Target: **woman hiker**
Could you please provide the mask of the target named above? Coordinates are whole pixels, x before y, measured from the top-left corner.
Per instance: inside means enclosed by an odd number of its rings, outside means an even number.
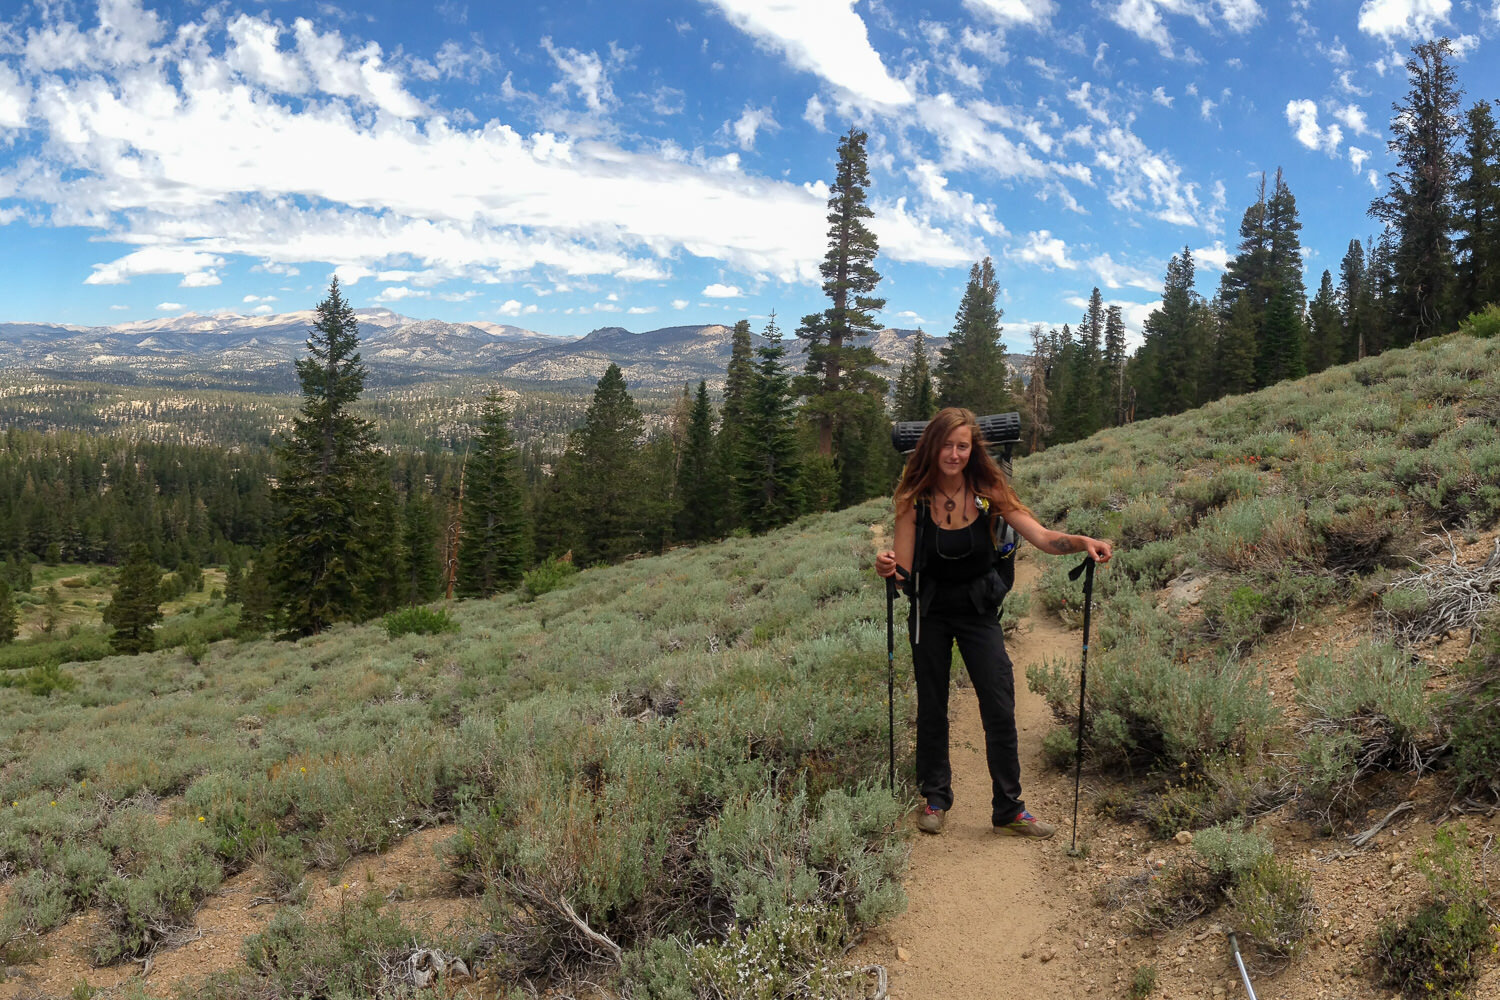
[[[997,835],[1049,838],[1056,828],[1031,816],[1022,801],[1012,664],[1005,651],[998,610],[1008,587],[997,570],[997,537],[1006,523],[1041,551],[1058,556],[1082,552],[1104,564],[1111,558],[1111,542],[1045,529],[1020,501],[984,445],[974,414],[965,408],[945,408],[929,422],[907,462],[895,494],[895,548],[877,554],[876,571],[887,579],[898,573],[913,600],[908,622],[917,692],[916,770],[925,807],[916,824],[921,831],[937,834],[953,804],[949,755],[948,693],[952,648],[956,641],[978,698],[993,789],[992,824]]]

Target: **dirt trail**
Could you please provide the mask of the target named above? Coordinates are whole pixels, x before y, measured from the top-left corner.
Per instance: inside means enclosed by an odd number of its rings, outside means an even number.
[[[1025,666],[1050,658],[1076,655],[1082,638],[1049,618],[1033,615],[1007,644],[1014,663],[1024,796],[1031,813],[1058,825],[1058,834],[1047,843],[994,836],[990,823],[990,786],[977,703],[965,677],[951,701],[951,748],[955,805],[941,836],[919,836],[913,846],[907,886],[909,908],[861,949],[860,958],[887,966],[892,1000],[916,1000],[930,997],[1003,998],[1084,996],[1104,988],[1098,964],[1082,962],[1084,940],[1072,931],[1087,900],[1075,899],[1067,888],[1074,865],[1068,855],[1073,787],[1065,777],[1043,770],[1040,747],[1044,734],[1055,724],[1045,702],[1026,687]],[[1041,572],[1036,559],[1024,559],[1017,566],[1017,588],[1028,588]],[[954,656],[955,674],[961,673],[961,658]]]

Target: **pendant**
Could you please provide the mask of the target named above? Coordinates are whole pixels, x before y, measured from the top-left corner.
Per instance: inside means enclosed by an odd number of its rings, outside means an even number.
[[[955,501],[950,498],[945,501],[945,510],[951,512],[955,507]]]

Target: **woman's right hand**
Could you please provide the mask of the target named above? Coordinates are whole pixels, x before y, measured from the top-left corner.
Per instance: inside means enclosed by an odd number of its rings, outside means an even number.
[[[892,550],[886,550],[878,553],[875,562],[876,573],[883,578],[889,578],[895,575],[897,570],[896,553]]]

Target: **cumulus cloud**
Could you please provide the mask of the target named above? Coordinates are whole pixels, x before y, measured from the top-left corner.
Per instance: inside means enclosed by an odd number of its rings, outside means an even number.
[[[1309,149],[1334,154],[1342,140],[1343,133],[1341,127],[1332,124],[1324,128],[1317,123],[1318,113],[1316,104],[1310,100],[1289,100],[1285,112],[1288,123],[1294,127],[1294,134],[1299,143]]]
[[[1355,147],[1351,145],[1348,149],[1348,156],[1355,174],[1359,174],[1367,161],[1371,155],[1370,151]]]
[[[1108,252],[1087,260],[1087,265],[1099,278],[1105,288],[1116,289],[1129,286],[1143,289],[1148,291],[1159,290],[1163,284],[1161,276],[1154,270],[1149,271],[1143,268],[1115,261]]]
[[[1067,247],[1063,240],[1054,236],[1046,229],[1029,233],[1025,245],[1010,252],[1010,256],[1021,261],[1050,268],[1076,269],[1079,265],[1067,257]]]
[[[807,102],[802,118],[809,123],[813,128],[820,132],[826,131],[825,119],[828,109],[815,93]]]
[[[496,308],[497,315],[509,317],[514,317],[536,313],[539,308],[536,304],[529,304],[523,305],[519,300],[509,299]]]
[[[1433,37],[1437,32],[1438,25],[1447,22],[1451,8],[1451,0],[1366,0],[1359,9],[1358,26],[1361,32],[1392,43],[1406,39],[1418,40]]]
[[[541,39],[541,45],[552,59],[562,78],[552,89],[558,93],[566,93],[570,87],[583,99],[590,111],[599,112],[614,108],[618,102],[613,91],[603,59],[595,52],[584,52],[568,47],[557,47],[549,36]]]
[[[1154,103],[1169,108],[1173,106],[1174,97],[1167,95],[1163,86],[1156,87],[1151,96]]]
[[[672,309],[679,311],[686,308],[690,303],[686,300],[678,298],[680,299],[673,299],[670,304]]]
[[[181,303],[165,302],[157,303],[156,310],[164,312],[180,312],[186,308]]]
[[[711,0],[736,27],[784,56],[795,68],[815,74],[861,103],[897,106],[911,103],[912,96],[906,85],[892,77],[869,40],[866,24],[853,9],[854,0]]]
[[[741,149],[747,151],[753,150],[757,134],[762,129],[773,132],[779,130],[779,126],[775,119],[771,109],[747,106],[738,119],[731,123],[726,123],[726,128],[732,133]]]
[[[1364,135],[1377,138],[1377,133],[1369,127],[1366,113],[1356,105],[1352,104],[1337,106],[1331,112],[1333,117],[1340,122],[1354,135]]]
[[[1019,26],[1037,28],[1046,27],[1057,8],[1057,4],[1052,0],[964,0],[964,5],[973,12],[987,17],[1003,26]]]
[[[627,314],[634,315],[646,315],[657,312],[659,307],[653,306],[632,306],[627,309]]]
[[[149,246],[132,252],[112,262],[93,265],[94,270],[85,280],[85,284],[95,285],[122,284],[139,275],[155,275],[178,274],[183,276],[182,287],[195,287],[220,283],[214,269],[224,265],[224,257],[183,246]]]
[[[743,295],[741,289],[736,286],[719,283],[712,283],[704,288],[701,294],[708,298],[737,298]]]

